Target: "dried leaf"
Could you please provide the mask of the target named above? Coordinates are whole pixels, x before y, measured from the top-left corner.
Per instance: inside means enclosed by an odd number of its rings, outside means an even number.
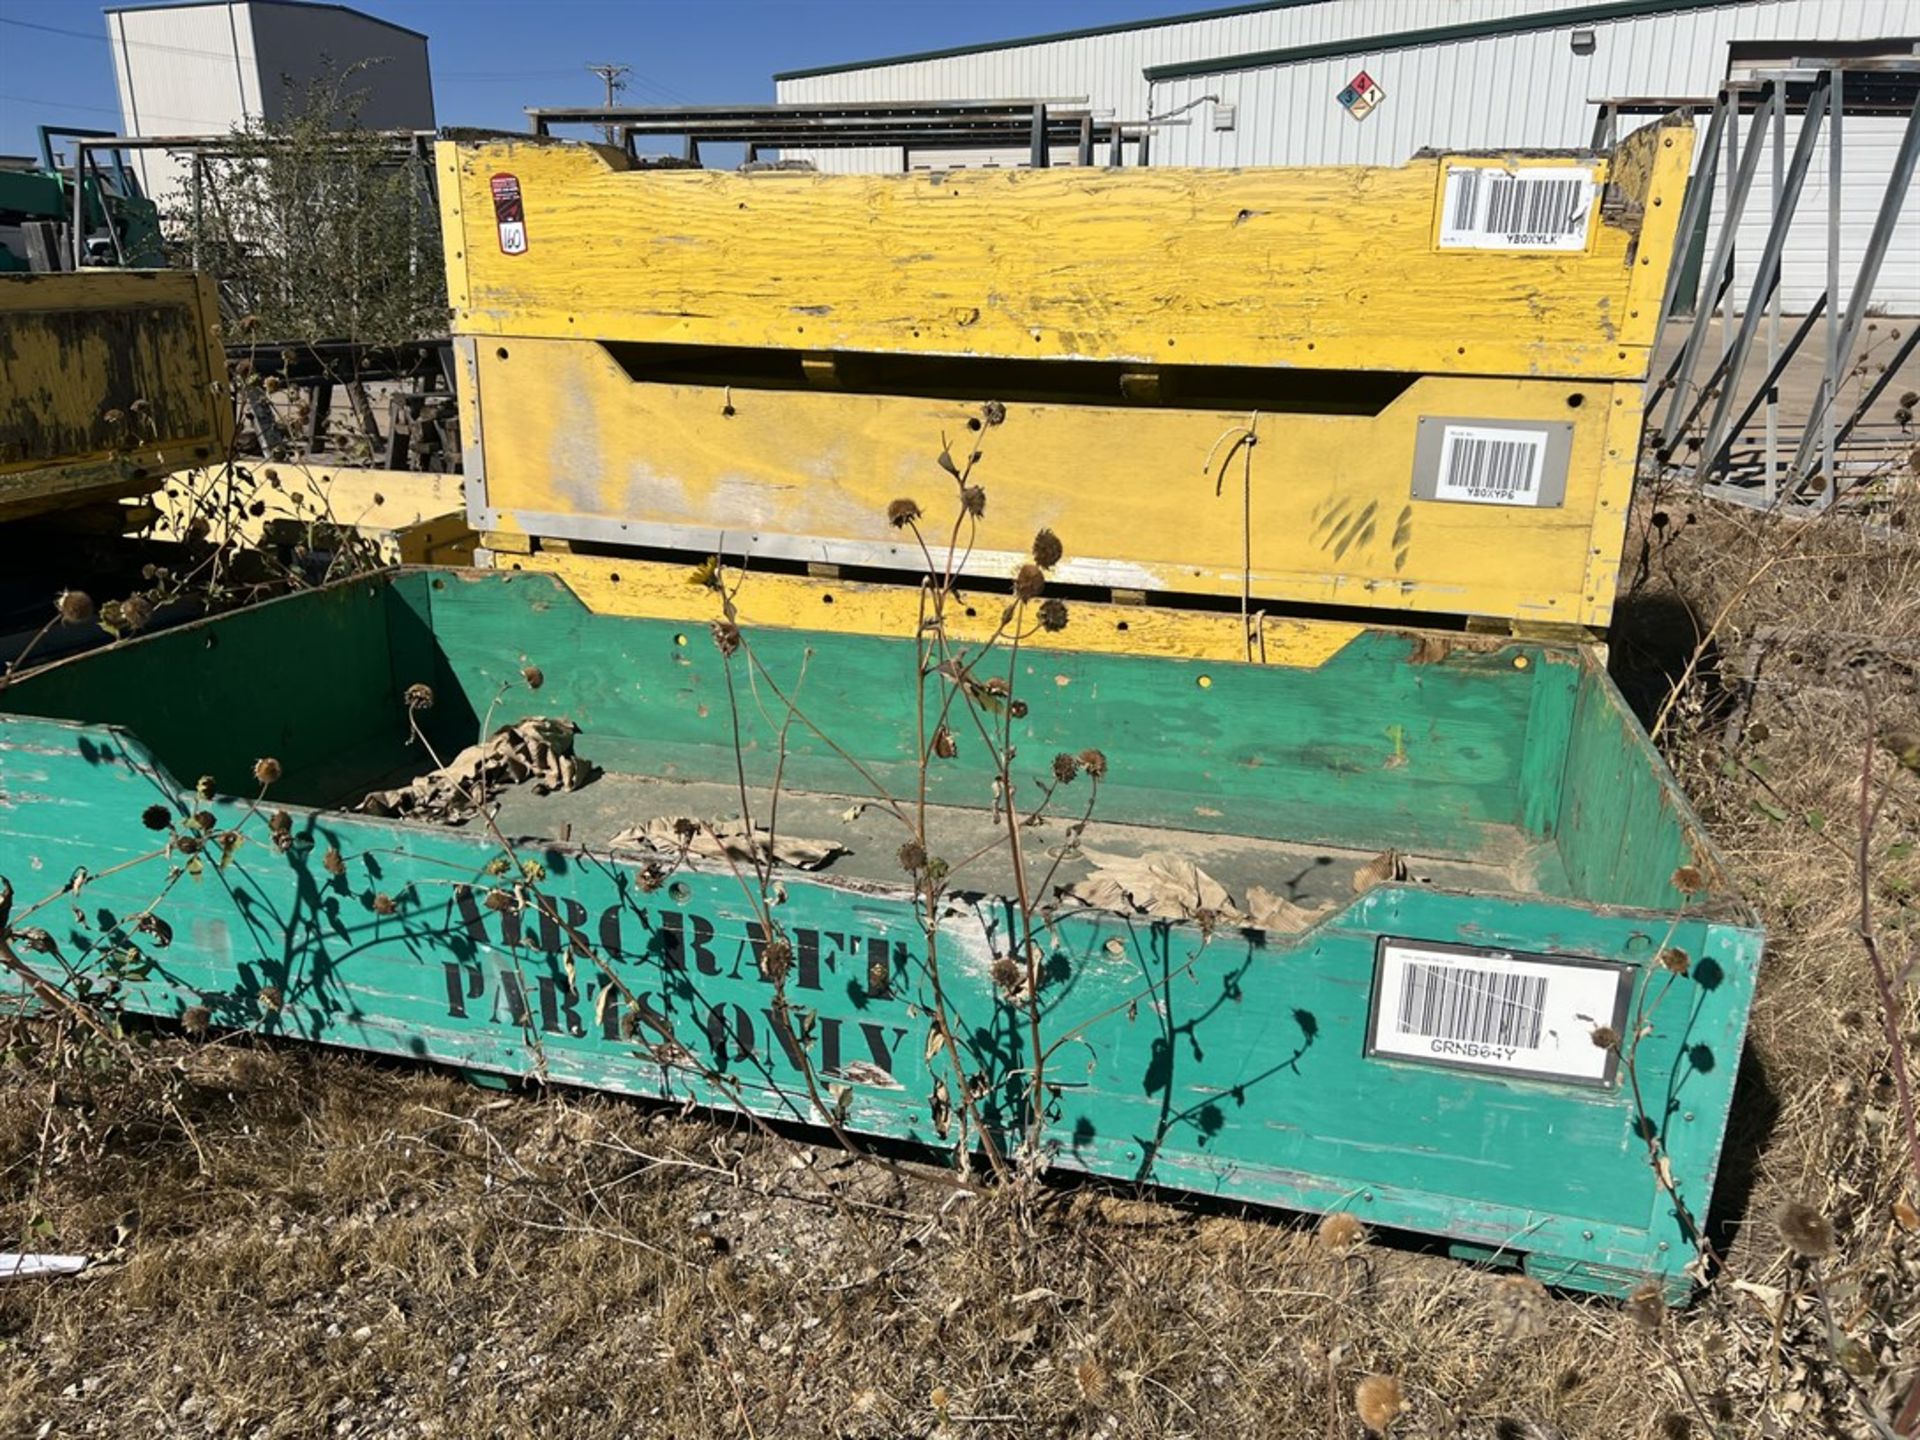
[[[657,818],[617,833],[609,843],[613,848],[642,850],[667,855],[690,854],[751,864],[770,855],[776,863],[804,870],[818,870],[849,850],[839,843],[786,836],[771,837],[764,827],[753,825],[750,840],[746,823],[738,818],[709,823],[673,816]]]
[[[1151,852],[1137,858],[1087,850],[1084,855],[1096,868],[1088,878],[1062,888],[1061,895],[1092,907],[1124,914],[1142,913],[1160,919],[1190,919],[1206,912],[1232,923],[1245,919],[1223,886],[1184,857],[1168,852]]]
[[[1276,893],[1256,885],[1248,888],[1246,895],[1248,922],[1253,928],[1268,932],[1295,933],[1309,929],[1325,913],[1325,909],[1309,910]]]
[[[591,776],[591,766],[574,754],[574,738],[579,728],[572,720],[536,717],[499,730],[485,742],[462,750],[442,768],[428,773],[397,789],[372,792],[356,808],[361,812],[390,818],[408,817],[457,825],[471,818],[491,796],[509,785],[532,783],[536,794],[575,790]]]
[[[1405,881],[1409,877],[1405,856],[1391,848],[1384,851],[1358,870],[1353,877],[1352,886],[1354,893],[1362,894],[1382,883]]]

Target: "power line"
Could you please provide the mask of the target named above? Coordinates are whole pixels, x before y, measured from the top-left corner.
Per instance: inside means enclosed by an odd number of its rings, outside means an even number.
[[[626,88],[626,77],[630,72],[630,67],[624,64],[603,62],[587,64],[586,68],[604,81],[606,93],[605,105],[610,109],[614,106],[617,92]],[[615,126],[609,125],[603,128],[606,141],[610,146],[617,143]]]

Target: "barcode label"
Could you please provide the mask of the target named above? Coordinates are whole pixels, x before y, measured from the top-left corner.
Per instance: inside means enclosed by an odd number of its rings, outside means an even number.
[[[1620,1026],[1629,969],[1618,966],[1386,939],[1380,946],[1368,1049],[1370,1054],[1420,1060],[1441,1065],[1602,1084],[1612,1079],[1615,1052],[1592,1041],[1595,1029]]]
[[[1548,437],[1547,432],[1458,425],[1445,426],[1433,499],[1481,503],[1532,506],[1540,505]]]
[[[1504,1047],[1538,1048],[1542,1033],[1548,980],[1545,976],[1503,973],[1409,961],[1402,969],[1402,982],[1395,1024],[1401,1034]]]
[[[1593,170],[1581,167],[1541,166],[1508,169],[1479,166],[1447,166],[1442,193],[1439,247],[1456,249],[1576,251],[1585,250],[1596,187]]]

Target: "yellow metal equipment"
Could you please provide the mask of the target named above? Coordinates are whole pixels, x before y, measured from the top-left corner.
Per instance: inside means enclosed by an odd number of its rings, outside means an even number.
[[[1424,156],[1396,169],[1022,171],[876,176],[635,170],[620,151],[528,139],[443,144],[439,153],[466,433],[470,514],[512,563],[558,571],[596,604],[643,614],[668,578],[607,550],[751,555],[762,564],[912,572],[922,560],[878,519],[895,496],[921,492],[943,444],[963,463],[973,451],[993,501],[966,569],[982,581],[1005,580],[1038,526],[1057,528],[1069,552],[1055,579],[1135,599],[1172,595],[1238,600],[1249,632],[1263,606],[1332,606],[1466,617],[1555,634],[1604,627],[1610,612],[1641,421],[1639,397],[1693,142],[1689,128],[1657,125],[1605,155]],[[796,584],[787,623],[859,628],[861,611]],[[1123,649],[1168,629],[1130,626],[1109,635]],[[1225,644],[1244,657],[1253,643],[1234,616]],[[1462,479],[1463,456],[1491,463]]]
[[[103,270],[0,275],[0,520],[74,509],[152,491],[171,470],[225,454],[233,426],[214,289],[209,278],[180,270]]]

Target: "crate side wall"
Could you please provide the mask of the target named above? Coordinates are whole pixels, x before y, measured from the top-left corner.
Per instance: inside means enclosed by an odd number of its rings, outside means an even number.
[[[1314,669],[1049,650],[1040,635],[989,663],[981,675],[1013,673],[1012,693],[1029,711],[1013,722],[1020,789],[1049,775],[1054,754],[1097,748],[1109,759],[1097,814],[1115,822],[1467,857],[1514,842],[1521,817],[1516,776],[1524,746],[1531,678],[1514,661],[1537,650],[1457,651],[1429,664],[1419,637],[1370,631]],[[483,714],[506,685],[501,722],[518,706],[573,718],[582,728],[582,751],[627,770],[733,782],[735,705],[744,735],[740,751],[753,784],[768,784],[780,755],[779,730],[790,701],[801,716],[789,732],[783,782],[795,788],[873,798],[876,784],[897,799],[918,793],[915,646],[910,639],[748,627],[730,700],[726,666],[706,626],[593,614],[551,575],[469,572],[450,576],[433,601],[433,625],[467,707]],[[958,707],[951,712],[959,756],[930,765],[931,798],[976,805],[992,779],[984,742]],[[521,666],[541,667],[546,682],[536,701],[515,688]],[[950,682],[937,675],[928,681],[929,734]]]
[[[148,749],[185,786],[208,774],[221,794],[254,795],[262,790],[253,768],[262,757],[279,761],[283,778],[270,792],[279,799],[328,804],[406,762],[406,718],[392,672],[387,626],[390,585],[383,579],[340,585],[246,608],[74,657],[19,679],[5,693],[5,710],[117,729]]]
[[[1602,207],[1584,252],[1445,251],[1434,244],[1443,162],[1422,156],[1394,169],[953,171],[924,177],[633,171],[604,149],[506,140],[451,146],[459,202],[445,209],[465,271],[455,289],[457,334],[574,337],[643,342],[1038,358],[1065,357],[1599,379],[1643,377],[1655,316],[1632,298],[1665,275],[1666,246],[1635,255],[1644,215],[1639,206]],[[525,203],[525,249],[504,246],[495,223],[493,184],[510,175]],[[1654,163],[1676,206],[1687,158],[1665,149]],[[1606,158],[1587,161],[1605,185]]]
[[[1656,1277],[1684,1289],[1686,1213],[1705,1214],[1749,991],[1739,934],[1681,918],[1676,939],[1720,967],[1713,984],[1661,971],[1646,923],[1584,907],[1384,885],[1306,935],[1202,934],[1193,927],[1072,914],[1050,931],[1042,1029],[1060,1041],[1047,1071],[1061,1092],[1048,1135],[1065,1167],[1295,1209],[1352,1209],[1369,1222],[1537,1256],[1550,1273]],[[675,886],[647,891],[623,863],[557,846],[531,847],[553,910],[574,932],[485,901],[494,846],[482,835],[300,811],[287,847],[240,845],[218,884],[180,886],[167,899],[168,937],[121,936],[158,962],[128,988],[135,1010],[171,1017],[204,1005],[216,1024],[487,1070],[737,1108],[817,1124],[806,1080],[847,1091],[850,1128],[944,1149],[955,1119],[928,1100],[949,1077],[947,1057],[927,1040],[932,995],[925,938],[908,897],[791,877],[782,916],[795,950],[788,989],[814,1018],[804,1036],[779,1028],[774,988],[761,969],[758,912],[731,873],[684,869]],[[1661,1192],[1647,1163],[1639,1101],[1624,1082],[1594,1088],[1377,1059],[1365,1053],[1376,947],[1382,935],[1582,955],[1629,966],[1650,1028],[1634,1059],[1639,1093],[1685,1101],[1648,1122],[1663,1135],[1678,1201]],[[16,716],[0,725],[11,795],[34,788],[64,797],[58,816],[13,802],[0,807],[0,861],[24,874],[67,875],[77,863],[96,870],[85,911],[49,911],[63,955],[98,954],[112,919],[146,907],[165,865],[106,872],[151,843],[126,817],[124,796],[167,783],[141,752],[98,754],[106,737]],[[973,1066],[991,1076],[981,1113],[1009,1139],[1018,1128],[1023,1012],[1007,1003],[989,975],[998,910],[961,907],[940,925],[944,989]],[[212,801],[218,828],[262,827],[243,800]]]

